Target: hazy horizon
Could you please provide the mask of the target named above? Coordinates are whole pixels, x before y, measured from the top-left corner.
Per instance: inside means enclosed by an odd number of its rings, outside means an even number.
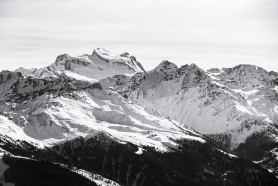
[[[126,0],[112,1],[105,0],[101,1],[84,1],[64,0],[60,1],[22,0],[6,1],[0,0],[0,59],[1,63],[0,70],[14,70],[20,67],[29,68],[38,68],[47,66],[55,62],[57,56],[66,53],[72,56],[92,53],[95,48],[104,48],[115,54],[127,52],[135,56],[140,63],[148,70],[155,68],[163,60],[169,60],[179,66],[194,63],[205,70],[212,68],[232,67],[241,64],[252,64],[268,70],[278,71],[278,0],[236,0],[232,1],[218,0],[194,0],[160,1],[156,0],[150,1],[143,0],[139,1],[130,1]]]

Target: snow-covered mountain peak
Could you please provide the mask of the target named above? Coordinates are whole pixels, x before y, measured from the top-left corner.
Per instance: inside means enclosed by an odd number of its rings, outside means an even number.
[[[1,84],[11,79],[17,79],[19,77],[23,77],[21,73],[17,72],[7,71],[9,70],[4,70],[0,72],[0,84]]]
[[[189,66],[193,68],[199,68],[195,63],[191,63]]]
[[[276,73],[272,72],[270,73],[264,69],[260,67],[255,66],[255,65],[242,64],[231,68],[224,68],[217,73],[216,71],[211,70],[211,69],[207,71],[209,75],[219,83],[220,83],[230,88],[249,88],[260,87],[265,86],[271,84],[271,81],[277,78]]]
[[[96,56],[107,63],[112,63],[116,65],[123,66],[127,65],[126,66],[129,70],[133,70],[135,72],[145,72],[145,71],[142,65],[138,62],[134,56],[130,56],[129,53],[125,52],[125,53],[119,55],[115,55],[109,52],[108,50],[100,48],[98,48],[94,50],[92,55],[95,56]]]
[[[190,69],[190,70],[193,69],[197,69],[203,71],[202,69],[198,67],[195,63],[190,63],[192,64],[188,64],[182,65],[179,69],[179,70],[184,71]]]
[[[14,84],[14,83],[18,81],[18,79],[22,79],[23,77],[23,75],[19,72],[15,72],[7,71],[8,70],[0,72],[0,96],[5,94],[11,91],[10,88],[10,86]]]
[[[278,73],[274,71],[269,71],[269,75],[272,76],[273,76],[277,78],[278,78]]]
[[[16,72],[20,72],[24,77],[29,77],[40,78],[44,79],[42,78],[58,78],[57,73],[58,72],[52,71],[48,68],[42,68],[38,69],[34,68],[30,69],[26,69],[22,67],[18,69],[17,68]]]
[[[15,71],[20,72],[26,77],[30,76],[38,79],[50,77],[57,78],[60,76],[66,76],[85,81],[94,82],[109,77],[116,75],[127,74],[131,75],[140,72],[146,72],[142,66],[136,59],[134,56],[130,56],[127,52],[120,55],[112,55],[108,50],[97,48],[99,49],[95,49],[92,55],[85,54],[80,56],[74,57],[67,54],[63,54],[58,56],[53,64],[49,66],[43,68],[37,69],[28,69],[20,68]]]
[[[95,52],[102,55],[112,56],[112,55],[108,50],[101,48],[96,48],[98,49],[94,49],[93,53],[95,53]]]
[[[176,65],[173,63],[167,60],[163,60],[153,71],[157,71],[161,72],[165,74],[168,74],[176,72],[177,68],[178,69],[177,65]]]
[[[230,68],[224,68],[224,72],[228,73],[232,73],[234,72],[238,73],[242,73],[243,71],[248,73],[252,73],[263,72],[261,71],[265,72],[267,71],[262,68],[254,65],[245,64],[241,64],[234,67]]]
[[[129,54],[130,53],[125,52],[119,55],[122,57],[130,57]]]
[[[218,68],[211,68],[207,70],[207,72],[212,73],[221,73],[221,70]]]
[[[200,68],[196,64],[186,65],[181,66],[183,67],[178,68],[175,64],[168,61],[164,60],[154,69],[145,73],[138,73],[130,78],[126,77],[123,78],[118,76],[114,76],[113,78],[106,81],[100,82],[112,87],[123,95],[127,96],[136,97],[138,98],[142,96],[142,100],[146,98],[145,96],[150,92],[152,96],[148,97],[151,99],[156,99],[160,97],[168,96],[172,94],[176,94],[178,92],[182,89],[193,87],[206,83],[210,82],[210,77]],[[129,94],[133,91],[132,95]]]
[[[74,64],[77,65],[86,67],[87,66],[92,64],[92,60],[91,62],[86,56],[72,57],[70,55],[66,54],[61,54],[63,55],[59,55],[56,59],[55,64],[57,66],[61,65],[64,66],[65,70],[74,70],[73,67],[74,69]],[[53,66],[52,64],[51,66]]]
[[[169,79],[178,78],[182,78],[183,83],[182,88],[190,86],[193,86],[202,83],[206,83],[208,82],[210,78],[209,77],[205,72],[205,71],[200,68],[195,64],[194,63],[189,65],[184,65],[180,67],[177,71],[176,75],[168,75],[170,76],[165,78]]]

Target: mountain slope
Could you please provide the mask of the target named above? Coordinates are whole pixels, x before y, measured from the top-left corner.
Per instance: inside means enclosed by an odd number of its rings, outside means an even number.
[[[270,141],[276,143],[277,139],[278,93],[277,74],[272,72],[268,72],[262,68],[250,65],[239,65],[233,68],[221,69],[211,69],[206,72],[194,65],[184,65],[178,69],[173,63],[163,61],[157,68],[146,73],[138,73],[132,77],[122,76],[116,76],[99,81],[104,85],[108,85],[123,96],[127,97],[143,107],[155,109],[160,113],[193,128],[200,133],[205,134],[212,138],[224,146],[254,160],[259,160],[263,158],[262,154],[254,159],[245,153],[243,149],[238,150],[240,144],[244,143],[255,134],[262,134],[269,140],[264,140],[264,145]],[[267,148],[264,152],[271,150]]]
[[[178,123],[173,121],[169,120],[152,109],[143,109],[120,96],[116,93],[104,87],[97,83],[92,84],[78,80],[62,77],[58,79],[39,79],[25,78],[20,76],[16,82],[10,86],[10,91],[1,98],[0,111],[3,115],[9,118],[16,124],[21,127],[26,135],[46,144],[51,144],[68,139],[71,139],[80,136],[84,137],[88,135],[93,136],[101,131],[104,131],[120,139],[123,139],[138,144],[152,144],[159,148],[164,149],[172,145],[170,138],[176,139],[181,138],[189,138],[196,139],[187,134],[186,129],[181,129]],[[189,134],[195,131],[188,130]]]
[[[4,173],[5,182],[10,183],[15,183],[16,186],[32,186],[41,185],[48,186],[71,185],[97,186],[97,184],[63,167],[59,165],[48,162],[40,161],[35,161],[30,159],[11,157],[13,156],[4,156],[3,161],[10,166]]]
[[[1,141],[7,151],[17,155],[23,155],[40,159],[51,159],[55,162],[64,163],[68,161],[73,166],[102,175],[120,183],[130,185],[140,183],[144,185],[156,185],[154,183],[178,185],[182,182],[191,183],[195,185],[202,185],[210,178],[210,185],[223,185],[223,174],[230,176],[226,179],[232,184],[240,185],[240,179],[236,177],[242,173],[226,173],[225,167],[219,162],[206,161],[215,164],[211,167],[202,168],[207,163],[200,161],[204,156],[200,151],[211,152],[213,156],[235,165],[230,168],[235,171],[244,160],[237,162],[239,158],[224,151],[207,142],[205,138],[191,129],[184,128],[178,123],[168,119],[151,109],[144,109],[127,100],[116,93],[96,83],[92,84],[74,79],[40,79],[26,78],[11,72],[18,79],[11,87],[9,92],[0,99],[7,104],[1,105],[1,111],[6,116],[1,116],[3,124]],[[121,157],[123,153],[133,159],[123,158],[120,166],[119,179],[115,177],[105,170],[96,169],[101,165],[107,164],[107,169],[113,159]],[[275,183],[276,179],[251,163],[248,168],[239,170],[247,173],[251,169],[263,178],[256,180],[262,183]],[[136,177],[140,172],[141,163],[148,167],[141,177]],[[98,166],[91,165],[87,161],[94,159],[98,157],[103,159],[97,161]],[[178,162],[184,161],[184,165],[180,168],[172,157],[179,158]],[[182,169],[189,160],[193,164],[186,170]],[[133,161],[142,156],[140,166]],[[164,170],[160,176],[153,171],[158,169]],[[126,172],[129,168],[128,164],[132,165],[132,169],[137,171]],[[157,156],[161,156],[161,161],[154,161]],[[111,152],[107,149],[123,149]],[[178,170],[178,177],[174,177]],[[164,179],[161,175],[168,175]],[[102,155],[108,153],[106,157]],[[151,175],[155,175],[154,180]],[[184,149],[193,149],[188,151]],[[205,150],[207,148],[212,150]]]
[[[252,95],[269,100],[275,96],[276,84],[275,73],[266,73],[262,83],[258,87],[254,87],[246,80],[244,84],[236,83],[230,83],[231,77],[226,75],[230,70],[215,70],[211,72],[205,72],[194,64],[179,67],[168,61],[164,61],[154,70],[146,72],[135,58],[126,53],[116,56],[103,49],[96,49],[92,55],[86,55],[76,58],[65,55],[58,56],[55,63],[45,68],[29,70],[20,69],[14,72],[4,71],[0,73],[0,138],[3,149],[15,155],[23,156],[40,160],[46,160],[101,175],[122,185],[180,185],[186,183],[190,185],[254,185],[274,185],[278,183],[276,178],[258,165],[231,153],[215,143],[212,139],[242,155],[247,148],[242,146],[254,134],[265,132],[271,142],[275,142],[276,125],[275,120],[276,116],[268,117],[267,112],[255,111],[247,96]],[[273,101],[268,104],[275,114],[276,103]],[[210,137],[210,139],[198,133],[193,128]],[[237,75],[245,76],[241,69]],[[262,77],[255,75],[254,79]]]

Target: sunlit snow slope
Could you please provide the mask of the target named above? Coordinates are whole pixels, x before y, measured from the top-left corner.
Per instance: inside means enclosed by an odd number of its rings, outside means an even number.
[[[274,71],[269,72],[259,67],[251,65],[239,65],[232,68],[212,69],[205,71],[201,69],[194,64],[188,65],[184,65],[179,68],[174,64],[168,61],[163,61],[158,67],[146,73],[138,73],[131,77],[125,76],[115,76],[100,81],[100,83],[109,86],[122,95],[130,99],[145,108],[151,108],[166,116],[194,129],[202,134],[206,134],[223,145],[240,153],[245,156],[252,156],[251,160],[262,158],[265,149],[254,150],[255,146],[248,153],[245,148],[239,145],[249,143],[250,139],[255,138],[254,135],[262,135],[264,140],[260,142],[262,147],[270,143],[277,143],[278,103],[278,75]],[[255,158],[250,154],[258,154]],[[268,147],[269,150],[274,147]]]
[[[278,106],[277,97],[277,84],[275,80],[277,76],[266,71],[261,68],[250,65],[242,65],[229,69],[213,69],[206,72],[201,69],[194,64],[189,65],[185,65],[179,68],[169,61],[163,61],[158,67],[153,70],[146,73],[138,73],[131,78],[124,76],[117,76],[100,81],[101,83],[113,86],[114,90],[134,101],[145,108],[153,108],[162,114],[193,128],[203,134],[215,134],[226,133],[231,134],[231,147],[235,148],[254,132],[265,130],[269,128],[273,128],[277,121],[278,114],[277,110]]]
[[[186,139],[204,141],[199,135],[192,130],[182,128],[178,122],[172,121],[149,108],[144,109],[124,98],[115,92],[97,83],[92,84],[88,82],[62,76],[58,79],[34,79],[30,77],[26,78],[22,76],[19,72],[6,72],[1,72],[1,92],[0,111],[5,119],[0,120],[6,124],[2,126],[3,134],[15,134],[17,138],[34,142],[42,143],[48,145],[66,140],[69,140],[80,136],[88,138],[96,135],[102,133],[112,136],[116,139],[124,142],[127,141],[139,145],[147,145],[154,146],[162,150],[166,150],[174,145],[173,139]],[[16,135],[17,131],[20,135]]]
[[[55,62],[49,66],[44,68],[38,69],[28,69],[20,68],[15,71],[20,72],[26,77],[30,76],[36,78],[42,78],[51,77],[56,78],[61,75],[71,77],[82,80],[86,81],[95,82],[98,80],[108,77],[121,74],[133,74],[137,72],[143,72],[145,71],[141,64],[138,62],[134,56],[130,56],[127,52],[119,55],[113,55],[108,50],[98,48],[93,51],[92,55],[85,54],[77,57],[73,57],[65,54],[58,56]]]

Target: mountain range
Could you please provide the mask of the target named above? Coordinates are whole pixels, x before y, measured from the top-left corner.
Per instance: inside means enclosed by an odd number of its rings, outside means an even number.
[[[186,64],[180,67],[165,59],[154,70],[146,71],[136,58],[126,53],[115,55],[104,49],[97,48],[92,53],[74,57],[65,54],[58,56],[55,62],[46,67],[38,69],[28,69],[20,68],[14,71],[1,71],[0,76],[0,132],[1,168],[6,166],[0,182],[4,185],[9,182],[19,185],[168,185],[278,185],[278,83],[278,72],[268,71],[254,65],[241,64],[231,68],[212,68],[206,71],[193,64]],[[67,179],[68,175],[77,177],[75,183]]]

